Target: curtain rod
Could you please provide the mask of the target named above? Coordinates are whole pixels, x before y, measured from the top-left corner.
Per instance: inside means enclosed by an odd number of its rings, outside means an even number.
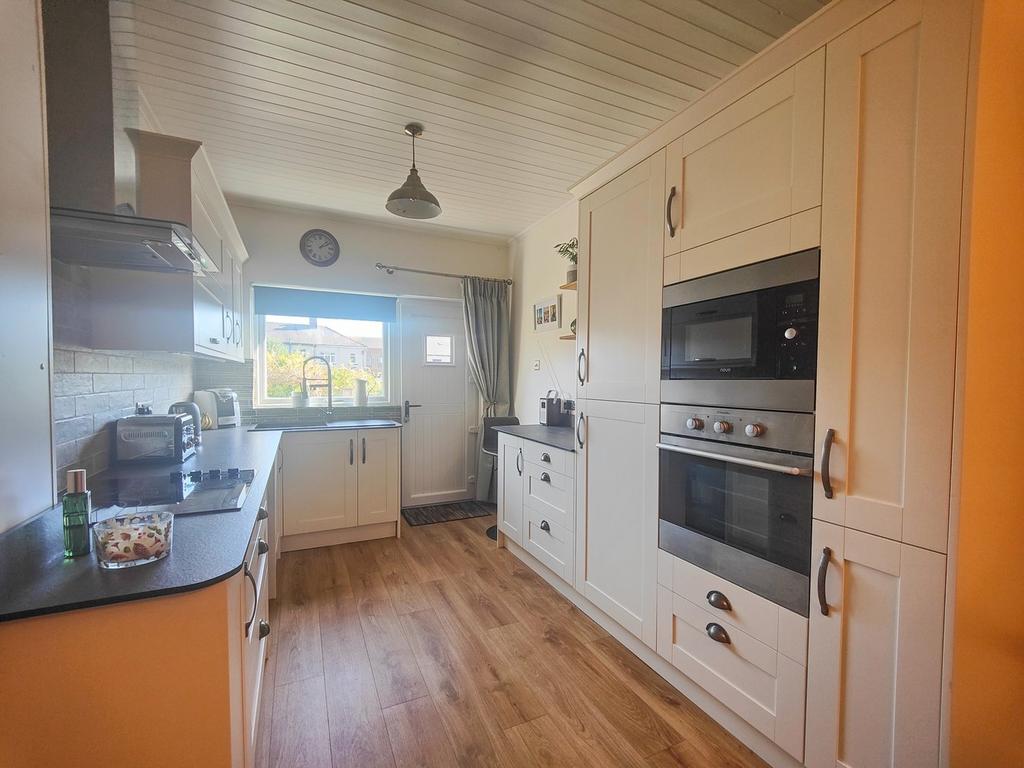
[[[379,270],[391,275],[398,271],[414,273],[458,279],[463,279],[472,277],[480,277],[470,275],[448,273],[395,266],[390,266],[379,262],[374,266]],[[509,279],[481,277],[479,279],[499,281],[512,286],[513,280]]]

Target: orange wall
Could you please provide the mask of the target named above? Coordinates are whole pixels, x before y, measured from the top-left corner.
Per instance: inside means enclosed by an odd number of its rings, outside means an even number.
[[[1024,552],[1024,413],[1024,132],[1024,4],[1021,0],[985,0],[982,18],[971,217],[962,486],[955,612],[951,722],[951,764],[955,766],[1023,766],[1024,760],[1024,584],[1019,565]]]

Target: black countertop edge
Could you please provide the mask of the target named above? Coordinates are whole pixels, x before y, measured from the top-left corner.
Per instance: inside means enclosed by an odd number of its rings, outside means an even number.
[[[557,427],[542,425],[508,425],[495,427],[496,431],[569,452],[575,452],[576,445],[575,440],[575,432],[573,427],[567,426]]]
[[[62,511],[59,504],[0,535],[0,622],[194,591],[226,580],[241,571],[260,506],[274,468],[281,431],[250,432],[244,429],[234,428],[205,432],[197,455],[182,464],[163,463],[113,466],[106,476],[158,476],[176,468],[185,471],[233,466],[256,471],[241,511],[186,515],[175,518],[171,553],[162,560],[132,568],[106,571],[97,565],[95,553],[70,560],[63,559]]]

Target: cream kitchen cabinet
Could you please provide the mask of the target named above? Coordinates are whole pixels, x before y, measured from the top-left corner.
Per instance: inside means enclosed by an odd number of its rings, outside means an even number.
[[[283,535],[290,537],[385,523],[398,523],[400,489],[399,464],[400,439],[399,429],[334,430],[286,432],[283,438],[283,478],[284,494]],[[318,546],[327,542],[304,539],[297,547]],[[290,541],[285,548],[295,548]]]
[[[667,147],[664,197],[659,209],[664,215],[664,253],[666,257],[780,220],[821,205],[822,135],[825,53],[821,48],[694,127]],[[757,249],[756,236],[743,239],[745,250]],[[769,228],[763,236],[774,238],[774,229]],[[783,255],[784,251],[768,255]]]
[[[941,679],[946,558],[943,554],[816,520],[811,537],[818,597],[812,597],[809,633],[806,744],[806,765],[810,768],[873,768],[881,766],[935,766],[939,765]]]
[[[273,555],[271,548],[270,520],[268,505],[272,490],[268,487],[268,497],[264,500],[249,543],[243,570],[244,577],[242,616],[244,623],[242,634],[242,663],[243,693],[242,697],[244,754],[246,767],[255,765],[255,756],[262,686],[266,660],[269,654],[269,637],[272,629],[269,621],[270,573],[273,567]]]
[[[815,489],[815,518],[938,551],[946,552],[953,437],[953,411],[964,132],[971,11],[968,3],[897,0],[830,43],[827,48],[825,143],[816,424],[816,445],[832,442]]]
[[[660,402],[660,354],[662,219],[658,212],[664,177],[664,154],[662,150],[583,199],[580,205],[577,346],[577,396],[583,398],[648,403]]]
[[[657,508],[659,409],[658,405],[585,400],[577,402],[577,419],[575,588],[591,602],[651,648],[656,648],[656,630],[658,513]]]
[[[522,547],[524,515],[523,498],[525,462],[523,451],[523,439],[499,433],[498,443],[497,496],[497,523],[499,532]]]

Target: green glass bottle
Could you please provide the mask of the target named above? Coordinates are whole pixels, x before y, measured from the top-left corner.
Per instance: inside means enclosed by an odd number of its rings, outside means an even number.
[[[91,553],[92,548],[91,533],[89,525],[91,514],[91,493],[86,486],[86,470],[79,469],[67,471],[67,490],[62,500],[63,510],[64,557],[70,558]]]

